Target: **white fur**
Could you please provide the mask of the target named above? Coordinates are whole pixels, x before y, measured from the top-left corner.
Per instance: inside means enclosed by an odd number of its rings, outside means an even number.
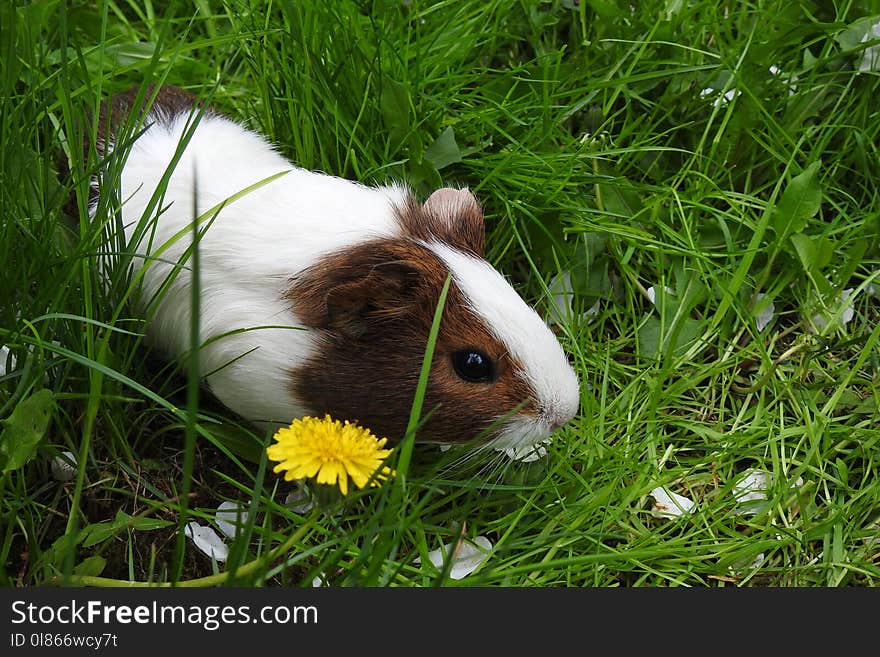
[[[471,310],[478,314],[500,342],[507,346],[513,356],[522,364],[524,369],[518,373],[533,391],[538,409],[538,416],[520,414],[507,418],[499,414],[503,429],[492,443],[492,447],[515,447],[537,443],[551,434],[555,427],[569,421],[578,410],[580,394],[577,377],[555,336],[537,313],[527,305],[503,277],[486,261],[467,254],[444,243],[432,242],[427,244],[448,266],[458,287],[468,299]]]
[[[321,255],[362,240],[395,234],[397,227],[391,207],[403,199],[404,191],[397,187],[370,188],[347,180],[299,169],[278,154],[261,137],[224,118],[207,115],[200,122],[172,174],[161,205],[166,208],[157,221],[155,215],[143,218],[151,224],[135,251],[140,255],[151,253],[193,221],[193,186],[197,182],[199,214],[248,187],[284,170],[288,173],[228,204],[220,211],[200,242],[201,292],[200,334],[203,342],[239,329],[255,329],[218,339],[200,351],[200,367],[214,393],[231,409],[254,421],[286,422],[304,412],[289,393],[289,369],[313,353],[313,339],[281,299],[291,275],[314,263]],[[120,196],[127,240],[131,239],[151,197],[185,133],[189,117],[181,115],[166,125],[158,121],[135,141],[122,172]],[[190,278],[189,262],[177,275],[152,317],[151,335],[170,355],[189,352]],[[189,233],[161,254],[161,260],[148,261],[149,273],[144,279],[143,299],[152,299],[192,241]],[[262,324],[289,328],[258,328]]]

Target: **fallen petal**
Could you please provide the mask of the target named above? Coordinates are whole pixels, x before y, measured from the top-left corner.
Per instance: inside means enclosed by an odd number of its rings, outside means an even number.
[[[185,535],[191,538],[197,549],[217,561],[222,562],[226,560],[228,556],[228,548],[218,534],[210,527],[200,525],[194,521],[187,524],[185,528]]]
[[[715,89],[710,87],[704,89],[699,92],[700,98],[706,98],[712,96],[713,94],[717,94],[713,100],[713,106],[717,107],[728,103],[741,94],[739,90],[732,88],[723,94],[718,94]]]
[[[841,305],[841,309],[839,312],[839,322],[840,326],[844,326],[854,318],[853,296],[854,288],[848,288],[841,291],[837,299]],[[835,310],[830,310],[827,316],[821,313],[816,313],[813,317],[813,322],[820,330],[824,330],[829,324],[829,318],[838,314]]]
[[[648,297],[652,304],[656,305],[656,291],[654,286],[650,286],[646,291]],[[665,294],[674,296],[675,292],[667,286],[662,286]]]
[[[548,287],[551,294],[551,317],[556,321],[560,322],[568,320],[572,317],[572,303],[574,296],[570,272],[566,271],[556,275],[552,278]]]
[[[766,471],[753,468],[746,471],[744,476],[735,484],[732,490],[735,499],[741,503],[765,500],[767,492],[772,484],[772,474]]]
[[[482,563],[489,557],[492,546],[491,542],[484,536],[477,536],[473,542],[466,540],[461,541],[456,552],[452,557],[452,566],[449,574],[450,578],[457,580],[461,579],[473,572]],[[428,553],[428,559],[438,570],[443,568],[443,559],[449,552],[451,543],[445,543],[443,547],[432,551]],[[415,561],[420,564],[420,558]]]
[[[650,496],[655,500],[653,510],[657,516],[667,518],[674,518],[685,514],[689,514],[694,512],[696,505],[693,501],[684,496],[674,493],[668,491],[662,487],[657,487],[650,492]]]
[[[585,319],[590,320],[599,314],[601,307],[599,299],[588,309],[581,315]]]
[[[762,552],[756,555],[750,562],[748,559],[739,560],[733,563],[730,567],[730,571],[735,574],[739,574],[756,569],[762,564],[765,558],[765,554]]]
[[[732,494],[740,506],[735,510],[742,515],[755,515],[766,507],[767,493],[774,484],[774,476],[771,472],[754,468],[750,468],[744,472],[740,479],[733,485]],[[797,488],[803,485],[803,479],[799,476],[789,487],[790,489]]]
[[[875,45],[865,49],[862,54],[862,59],[858,68],[859,72],[875,71],[880,70],[880,46]],[[880,21],[871,27],[866,33],[861,40],[862,43],[875,39],[880,38]]]
[[[772,300],[761,302],[766,296],[762,293],[758,293],[755,298],[754,310],[758,312],[755,314],[757,330],[761,331],[771,322],[775,315],[775,306]]]
[[[853,288],[849,288],[842,291],[840,297],[841,304],[845,304],[840,317],[840,321],[841,325],[844,325],[850,321],[851,321],[854,315],[854,309],[851,297],[854,290]]]
[[[73,480],[77,474],[77,460],[75,455],[69,451],[65,451],[58,455],[53,457],[51,461],[51,472],[54,479],[61,482],[65,482]]]
[[[225,501],[219,505],[215,517],[215,522],[222,533],[226,535],[229,539],[234,539],[237,533],[240,529],[246,515],[246,510],[240,504],[229,501]]]
[[[5,344],[0,347],[0,376],[5,375],[9,371],[15,370],[17,362],[14,353],[13,355]]]

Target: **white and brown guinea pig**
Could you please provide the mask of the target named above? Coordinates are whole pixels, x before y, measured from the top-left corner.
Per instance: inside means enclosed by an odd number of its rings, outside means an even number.
[[[152,343],[174,358],[190,350],[191,270],[173,265],[186,260],[193,219],[244,189],[283,171],[288,173],[227,203],[211,222],[199,242],[201,371],[214,395],[228,408],[261,427],[279,426],[307,414],[354,420],[381,436],[399,441],[405,432],[432,320],[447,274],[453,278],[439,329],[423,410],[428,417],[417,433],[419,442],[464,443],[483,433],[493,447],[518,447],[538,443],[574,417],[579,405],[579,382],[560,345],[543,320],[484,258],[484,219],[476,198],[466,189],[440,188],[421,204],[404,185],[370,186],[296,167],[258,135],[208,108],[200,115],[196,98],[173,86],[145,93],[156,98],[135,130],[117,188],[126,239],[131,242],[140,222],[147,226],[134,250],[136,267],[144,267],[143,303],[162,294],[146,330]],[[123,117],[135,111],[135,89],[103,104],[98,152],[106,153],[125,140],[115,133]],[[147,213],[148,205],[194,120],[198,123],[173,169],[157,208]],[[170,240],[170,245],[153,259],[147,257]],[[174,281],[161,291],[169,275]],[[93,194],[101,192],[96,179]]]

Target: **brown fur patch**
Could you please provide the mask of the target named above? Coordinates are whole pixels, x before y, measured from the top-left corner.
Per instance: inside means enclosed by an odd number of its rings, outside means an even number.
[[[375,240],[327,256],[294,278],[287,296],[297,317],[320,335],[317,355],[292,371],[292,392],[315,414],[329,413],[336,418],[353,420],[396,442],[404,436],[435,309],[449,270],[440,258],[429,249],[409,238]],[[520,413],[536,413],[530,386],[517,374],[522,368],[476,314],[466,307],[462,293],[453,281],[445,304],[421,417],[431,414],[416,436],[422,442],[464,443],[488,428],[494,421],[515,409]],[[476,384],[462,380],[452,368],[452,353],[468,347],[478,348],[496,362],[496,381]]]

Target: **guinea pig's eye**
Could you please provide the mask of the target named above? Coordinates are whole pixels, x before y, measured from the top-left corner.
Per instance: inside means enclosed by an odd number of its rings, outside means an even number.
[[[495,366],[491,359],[484,353],[475,349],[463,349],[452,353],[452,364],[457,374],[463,379],[470,382],[492,382],[495,378]]]

